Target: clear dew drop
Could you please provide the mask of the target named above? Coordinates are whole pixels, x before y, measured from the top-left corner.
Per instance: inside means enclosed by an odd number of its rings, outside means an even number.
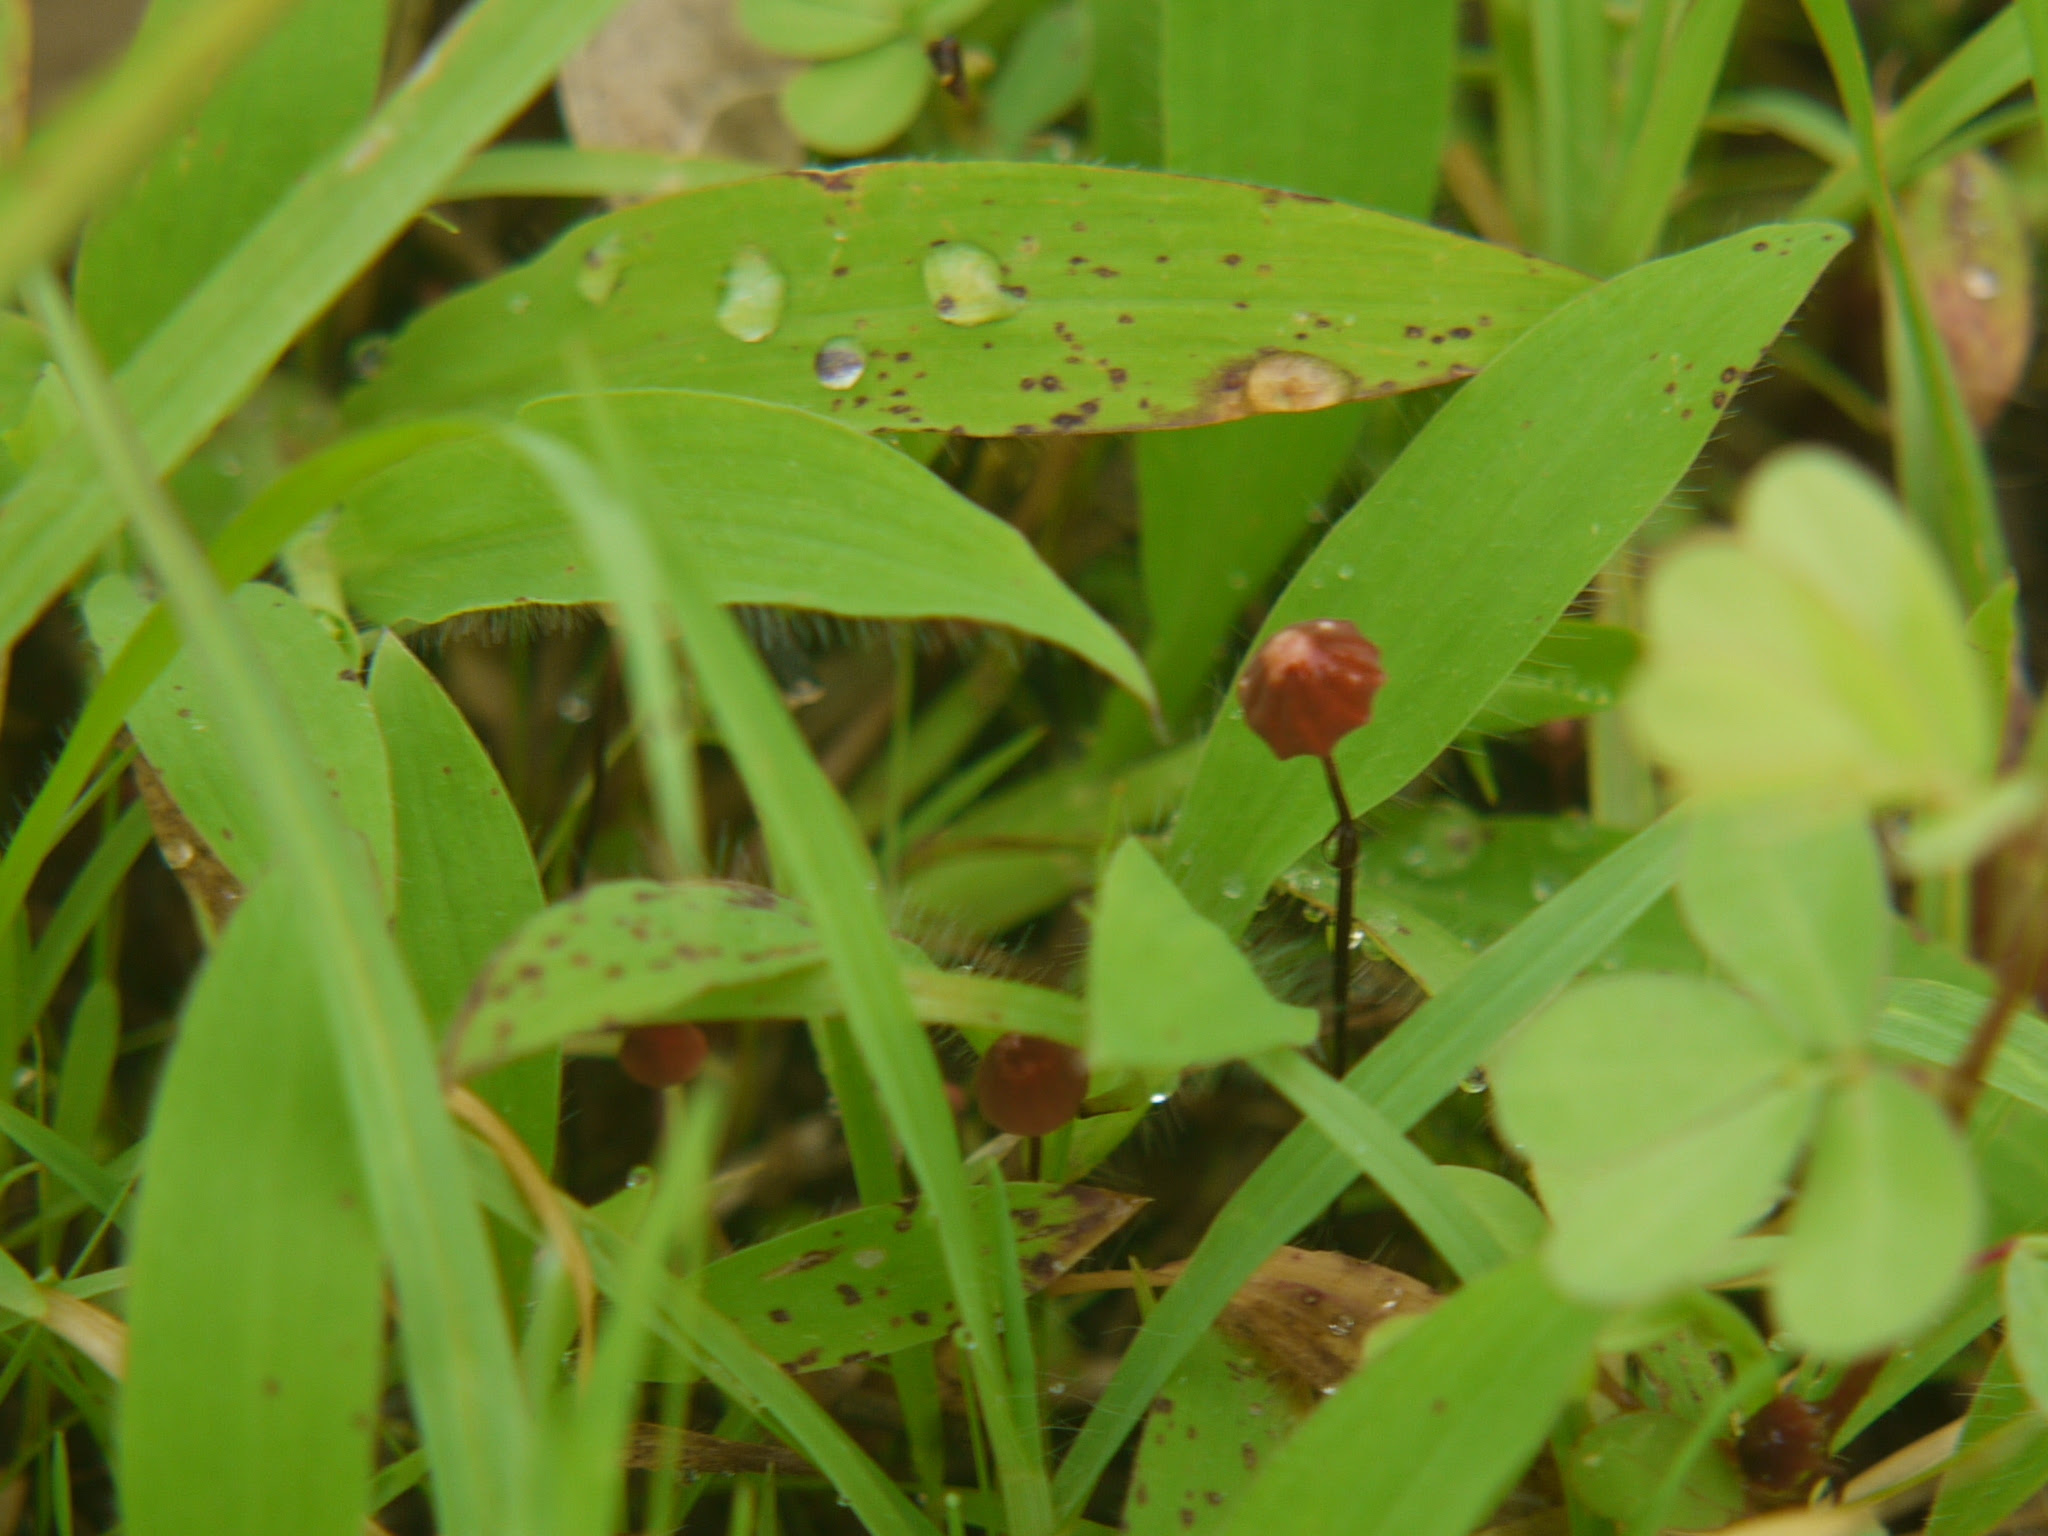
[[[638,1188],[646,1186],[653,1179],[653,1170],[645,1165],[637,1165],[629,1171],[624,1181],[627,1188]]]
[[[1237,875],[1232,875],[1223,882],[1221,889],[1222,896],[1229,901],[1238,901],[1244,897],[1246,888],[1243,878]]]
[[[1475,1068],[1459,1081],[1459,1090],[1468,1094],[1479,1094],[1488,1091],[1489,1084],[1484,1068]]]
[[[924,259],[923,276],[927,294],[938,317],[951,325],[973,327],[1007,319],[1018,313],[1026,302],[1024,289],[1004,284],[1004,270],[993,254],[979,246],[964,242],[947,242],[933,248]]]
[[[1336,573],[1338,580],[1348,582],[1355,578],[1355,569],[1351,564],[1340,565]]]
[[[756,343],[771,337],[780,325],[783,315],[787,288],[785,276],[762,250],[748,245],[735,254],[724,278],[715,321],[727,334],[744,343]]]
[[[827,341],[819,349],[814,359],[814,373],[819,383],[827,389],[846,391],[858,383],[865,371],[866,358],[855,338],[842,336]]]
[[[1539,904],[1548,900],[1555,894],[1557,887],[1556,882],[1547,876],[1540,875],[1533,878],[1531,882],[1531,893],[1534,900]]]
[[[161,853],[164,863],[173,870],[181,870],[189,866],[196,856],[194,846],[184,839],[172,838],[161,843]]]
[[[1171,1096],[1165,1092],[1155,1092],[1149,1096],[1149,1102],[1153,1105],[1160,1105],[1168,1102]]]
[[[588,721],[592,717],[593,709],[590,700],[580,693],[572,691],[563,695],[558,701],[557,712],[560,718],[567,722],[580,724]]]
[[[1979,265],[1971,265],[1963,268],[1960,274],[1960,286],[1967,297],[1980,302],[1986,302],[1998,296],[2001,287],[1998,275],[1989,268]]]
[[[522,292],[509,295],[506,301],[506,310],[513,315],[523,315],[531,308],[532,300],[531,295]]]

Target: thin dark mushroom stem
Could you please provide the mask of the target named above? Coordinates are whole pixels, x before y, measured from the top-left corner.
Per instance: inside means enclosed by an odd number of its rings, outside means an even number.
[[[1351,952],[1354,928],[1355,880],[1360,848],[1358,831],[1333,756],[1322,756],[1321,760],[1338,814],[1333,863],[1338,883],[1331,981],[1331,1016],[1327,1058],[1332,1075],[1342,1081],[1348,1070],[1348,1029]]]

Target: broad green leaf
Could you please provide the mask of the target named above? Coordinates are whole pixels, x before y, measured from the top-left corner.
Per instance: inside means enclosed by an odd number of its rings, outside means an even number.
[[[388,634],[377,650],[368,689],[390,761],[396,822],[398,880],[394,927],[429,1022],[445,1033],[471,984],[493,952],[545,904],[522,824],[489,758],[452,701],[399,640]],[[475,1088],[525,1141],[543,1169],[553,1165],[559,1098],[559,1060],[545,1052],[485,1077]]]
[[[945,1276],[936,1235],[928,1223],[917,1220],[915,1197],[894,1205],[857,1209],[783,1234],[720,1259],[702,1270],[703,1298],[738,1326],[754,1346],[777,1363],[798,1372],[856,1362],[947,1336],[960,1321]],[[1138,1198],[1084,1187],[1012,1184],[1007,1191],[1025,1285],[1036,1291],[1059,1277],[1130,1220],[1146,1202]],[[986,1217],[992,1192],[979,1187],[971,1192],[977,1217]],[[994,1269],[987,1243],[981,1249],[986,1268]]]
[[[2000,1349],[1973,1389],[1954,1461],[1944,1474],[1926,1529],[1927,1536],[1984,1536],[2003,1523],[2048,1481],[2048,1420],[2016,1376],[2014,1347],[2010,1341]]]
[[[1435,197],[1438,161],[1452,100],[1457,6],[1442,0],[1310,0],[1278,8],[1232,0],[1160,0],[1159,62],[1165,165],[1175,171],[1261,183],[1427,220]],[[1361,411],[1348,409],[1297,420],[1268,420],[1201,433],[1142,439],[1137,450],[1144,526],[1141,559],[1153,629],[1146,649],[1170,724],[1179,725],[1203,700],[1203,688],[1247,603],[1261,596],[1279,563],[1301,542],[1359,432]],[[1129,740],[1144,739],[1127,706],[1113,717]]]
[[[1178,1069],[1236,1059],[1278,1046],[1299,1046],[1313,1042],[1319,1026],[1315,1010],[1281,1004],[1269,993],[1246,958],[1220,929],[1194,911],[1137,838],[1124,841],[1109,866],[1098,891],[1088,965],[1089,1062],[1092,1069]]]
[[[1905,1337],[1934,1319],[1957,1288],[1981,1224],[1981,1199],[1965,1150],[1933,1100],[1884,1070],[1873,1070],[1833,1091],[1822,1113],[1786,1253],[1771,1290],[1774,1316],[1782,1329],[1810,1353],[1844,1361]]]
[[[130,1275],[130,1369],[122,1398],[119,1473],[126,1528],[141,1536],[176,1536],[199,1530],[242,1536],[292,1531],[361,1536],[382,1374],[383,1268],[357,1162],[343,1087],[333,1069],[319,990],[293,906],[299,895],[288,879],[271,879],[239,909],[186,1006],[151,1128]]]
[[[962,618],[1010,628],[1072,649],[1145,699],[1150,688],[1129,646],[1053,575],[1022,537],[902,455],[856,432],[785,407],[674,389],[606,395],[603,402],[643,459],[652,538],[689,548],[719,602],[773,604],[877,618]],[[353,491],[327,542],[352,606],[375,624],[425,624],[466,611],[531,603],[590,603],[610,596],[548,480],[520,453],[495,437],[432,448],[372,478]],[[541,402],[521,413],[521,425],[577,441],[589,438],[585,401],[572,398]]]
[[[382,74],[388,0],[303,0],[279,28],[210,93],[197,120],[166,147],[114,205],[87,227],[73,278],[79,312],[108,364],[119,367],[309,166],[330,150],[370,112]],[[207,8],[207,0],[152,0],[139,41],[187,27]]]
[[[1354,807],[1370,808],[1426,768],[1526,655],[1642,519],[1663,502],[1704,442],[1730,391],[1777,333],[1845,237],[1825,225],[1764,227],[1631,271],[1554,313],[1456,395],[1322,544],[1275,606],[1259,636],[1307,618],[1348,618],[1381,647],[1389,675],[1371,724],[1337,749]],[[1199,909],[1235,931],[1246,922],[1273,877],[1324,831],[1327,790],[1307,763],[1279,763],[1229,710],[1215,728],[1174,834],[1168,866]]]
[[[1622,1413],[1597,1425],[1579,1438],[1565,1463],[1573,1489],[1591,1511],[1616,1521],[1628,1521],[1642,1511],[1658,1490],[1672,1461],[1682,1452],[1693,1433],[1693,1424],[1669,1412]],[[1714,1530],[1732,1522],[1745,1508],[1743,1480],[1732,1458],[1717,1445],[1698,1460],[1665,1509],[1659,1528]]]
[[[2004,1292],[2007,1343],[2014,1368],[2038,1407],[2048,1396],[2048,1242],[2039,1237],[2022,1238],[2009,1257],[2004,1268]]]
[[[622,0],[477,0],[434,49],[427,64],[388,97],[360,134],[306,173],[121,371],[121,391],[149,460],[159,471],[176,467],[258,384],[283,352],[413,220],[469,155],[530,102],[568,56]],[[119,523],[123,504],[100,480],[89,446],[75,441],[42,463],[0,516],[0,640],[10,645],[51,602]],[[166,44],[197,65],[196,93],[234,56],[222,41],[239,39],[286,9],[281,0],[236,0],[207,7],[203,25],[177,31]],[[53,225],[16,219],[13,210],[0,227],[48,250],[69,234],[60,210]],[[118,91],[137,84],[126,67],[89,106],[128,113]],[[50,187],[62,202],[91,196],[62,175]]]
[[[389,900],[395,867],[395,830],[390,774],[374,711],[349,658],[320,619],[287,591],[253,582],[235,591],[233,605],[285,689],[294,728],[301,732],[347,825],[358,834]],[[268,870],[274,853],[265,815],[247,792],[248,766],[222,721],[223,704],[194,660],[176,659],[129,714],[129,728],[182,811],[229,870],[247,887]],[[95,585],[85,602],[88,622],[103,656],[117,652],[144,616],[145,604],[126,577],[110,577]]]
[[[1277,1452],[1305,1415],[1303,1406],[1257,1355],[1209,1330],[1195,1346],[1156,1399],[1139,1434],[1139,1447],[1123,1512],[1123,1529],[1132,1536],[1178,1536],[1219,1530],[1227,1523],[1232,1504],[1264,1462]]]
[[[1613,943],[1676,878],[1683,844],[1683,826],[1668,818],[1639,834],[1535,913],[1408,1019],[1347,1076],[1346,1086],[1405,1131],[1448,1094],[1509,1031]],[[1057,1488],[1061,1512],[1077,1512],[1133,1424],[1191,1346],[1265,1257],[1312,1221],[1354,1178],[1354,1165],[1310,1127],[1299,1127],[1259,1166],[1220,1211],[1182,1275],[1161,1300],[1129,1348],[1061,1467]]]
[[[58,1098],[51,1125],[56,1134],[81,1147],[92,1147],[118,1055],[122,1022],[119,989],[103,974],[90,983],[73,1011],[66,1037],[58,1084]]]
[[[450,1076],[464,1077],[558,1043],[573,1033],[669,1017],[701,993],[817,968],[824,958],[809,917],[792,903],[763,888],[715,881],[670,884],[631,880],[598,884],[529,918],[483,967],[447,1034],[444,1055]]]
[[[428,311],[393,344],[385,368],[351,403],[357,422],[468,408],[502,413],[570,387],[561,347],[580,338],[608,388],[686,386],[797,406],[865,429],[908,428],[996,435],[1180,426],[1422,387],[1482,367],[1515,337],[1585,285],[1577,275],[1410,222],[1308,198],[1177,177],[1076,166],[894,163],[778,176],[688,193],[578,225],[543,257]],[[934,241],[977,246],[1024,305],[1012,318],[974,326],[942,321],[923,274]],[[784,315],[774,335],[750,345],[721,330],[715,315],[722,286],[743,245],[763,251],[787,279]],[[588,255],[608,241],[621,267],[616,292],[594,306],[576,286]],[[820,384],[821,352],[836,383]]]
[[[1489,1274],[1456,1294],[1330,1397],[1265,1464],[1236,1501],[1228,1530],[1244,1535],[1283,1530],[1302,1536],[1458,1536],[1473,1529],[1537,1454],[1553,1421],[1590,1365],[1603,1314],[1557,1294],[1532,1258]]]
[[[1647,594],[1649,657],[1637,678],[1628,707],[1646,743],[1694,790],[1725,794],[1793,791],[1859,805],[1966,804],[1978,795],[1994,758],[1993,724],[1980,669],[1967,645],[1960,611],[1931,554],[1868,474],[1826,450],[1793,450],[1769,461],[1749,484],[1736,537],[1703,537],[1675,553],[1654,575]]]
[[[1887,967],[1893,918],[1884,864],[1871,829],[1859,815],[1815,815],[1795,806],[1748,805],[1703,811],[1697,820],[1677,894],[1688,925],[1710,957],[1811,1051],[1826,1052],[1852,1048],[1866,1036],[1876,1008],[1878,985]]]
[[[780,97],[783,114],[792,129],[808,146],[824,155],[845,158],[878,150],[902,134],[915,118],[932,86],[932,69],[922,46],[915,39],[899,37],[866,51],[816,64],[785,84]]]
[[[1609,1304],[1641,1302],[1690,1280],[1713,1251],[1763,1215],[1778,1199],[1810,1121],[1817,1090],[1799,1074],[1796,1043],[1771,1017],[1725,987],[1703,979],[1637,973],[1583,983],[1525,1026],[1488,1067],[1504,1135],[1531,1160],[1556,1229],[1545,1253],[1548,1270],[1569,1293]]]
[[[896,36],[903,23],[903,5],[897,0],[741,0],[735,11],[742,26],[763,47],[792,58],[825,59],[840,57],[872,48]]]
[[[1485,1227],[1508,1258],[1519,1258],[1535,1249],[1547,1234],[1548,1222],[1540,1207],[1525,1191],[1502,1176],[1477,1168],[1445,1163],[1437,1171]]]

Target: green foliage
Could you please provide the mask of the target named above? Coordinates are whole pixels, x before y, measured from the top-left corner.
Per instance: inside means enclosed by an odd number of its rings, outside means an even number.
[[[1814,49],[1741,1],[739,0],[740,27],[794,68],[706,81],[694,143],[768,113],[840,168],[500,136],[618,1],[477,0],[437,38],[412,0],[158,0],[133,47],[26,135],[23,6],[1,0],[0,395],[0,625],[13,829],[0,859],[0,1190],[10,1485],[38,1531],[434,1528],[454,1536],[707,1527],[1051,1536],[1094,1527],[1134,1429],[1126,1529],[1460,1536],[1485,1523],[1631,1535],[1734,1524],[1815,1491],[1760,1476],[1757,1414],[1808,1400],[1818,1459],[1937,1377],[1976,1389],[1934,1496],[1935,1536],[1990,1532],[2048,1479],[2048,1026],[2037,1014],[2047,733],[2019,742],[2020,639],[2038,626],[1993,516],[1994,421],[2031,342],[2024,236],[2045,205],[2024,84],[2048,41],[2048,2],[2015,0],[1966,38],[1949,7],[1805,4]],[[1353,908],[1321,774],[1254,743],[1229,695],[1247,649],[1286,623],[1348,618],[1382,648],[1387,689],[1336,762],[1362,844]],[[980,1124],[972,1058],[1012,1031],[1077,1051],[1094,1094],[1073,1122],[1021,1146]],[[1318,1288],[1366,1251],[1401,1271],[1411,1311],[1362,1342]],[[600,1058],[646,1024],[713,1043],[693,1082],[649,1092]],[[1883,344],[1816,289],[1868,208]],[[1339,1082],[1306,1049],[1336,1030],[1360,1058]]]

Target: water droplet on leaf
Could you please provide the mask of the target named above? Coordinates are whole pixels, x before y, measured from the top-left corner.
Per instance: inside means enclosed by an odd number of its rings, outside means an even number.
[[[576,276],[576,285],[579,295],[592,305],[602,305],[609,299],[618,286],[624,263],[624,244],[617,235],[608,235],[594,245],[586,252]]]
[[[831,390],[848,390],[858,383],[865,371],[865,356],[856,339],[841,336],[828,341],[821,346],[814,359],[814,370],[818,383]]]
[[[1003,284],[1004,271],[994,255],[979,246],[963,242],[948,242],[932,249],[924,259],[923,274],[927,295],[940,319],[956,326],[971,327],[1011,318],[1025,306],[1024,290]]]
[[[754,343],[767,339],[777,330],[782,318],[786,295],[786,279],[763,251],[751,246],[740,249],[726,272],[716,318],[721,329],[741,342]]]

